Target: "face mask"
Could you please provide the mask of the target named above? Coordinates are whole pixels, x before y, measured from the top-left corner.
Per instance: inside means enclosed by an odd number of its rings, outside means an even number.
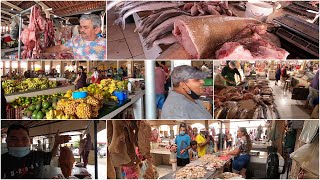
[[[8,153],[13,156],[16,157],[23,157],[29,154],[30,152],[30,148],[29,146],[27,147],[8,147]]]
[[[181,131],[180,134],[181,135],[185,135],[185,131]]]
[[[193,99],[196,100],[200,98],[200,96],[190,89],[189,86],[185,85],[189,88],[189,91],[186,91],[189,96]]]

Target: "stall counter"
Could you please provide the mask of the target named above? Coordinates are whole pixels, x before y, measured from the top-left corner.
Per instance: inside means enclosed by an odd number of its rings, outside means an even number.
[[[75,85],[68,85],[70,86],[65,86],[61,87],[51,88],[39,90],[29,91],[31,92],[19,93],[15,93],[11,95],[5,95],[6,100],[8,103],[12,102],[16,99],[20,97],[34,97],[38,95],[48,95],[58,93],[64,93],[71,89],[72,90],[74,91],[75,89]]]

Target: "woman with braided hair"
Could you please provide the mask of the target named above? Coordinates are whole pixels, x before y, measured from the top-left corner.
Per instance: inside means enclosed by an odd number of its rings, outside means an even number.
[[[252,142],[248,133],[245,127],[240,127],[237,132],[237,138],[239,138],[239,140],[237,144],[235,149],[227,153],[227,155],[230,155],[235,156],[233,162],[232,161],[232,166],[233,172],[242,175],[243,178],[247,177],[245,176],[247,167],[250,161],[250,151],[252,148]]]

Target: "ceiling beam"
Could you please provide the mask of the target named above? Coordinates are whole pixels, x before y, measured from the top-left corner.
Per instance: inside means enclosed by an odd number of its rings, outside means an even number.
[[[19,11],[22,11],[23,9],[11,3],[6,1],[4,1],[0,2],[6,5]]]
[[[42,7],[43,10],[46,10],[51,8],[49,7],[44,3],[38,0],[34,0],[34,2],[35,2]]]
[[[1,13],[7,14],[8,15],[12,17],[13,16],[15,15],[11,13],[1,9]]]

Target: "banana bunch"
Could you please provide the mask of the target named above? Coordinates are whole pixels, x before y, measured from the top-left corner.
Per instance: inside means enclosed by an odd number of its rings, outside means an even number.
[[[64,114],[65,113],[61,110],[51,110],[47,112],[46,115],[46,119],[76,119],[76,117],[72,115],[68,115]]]

